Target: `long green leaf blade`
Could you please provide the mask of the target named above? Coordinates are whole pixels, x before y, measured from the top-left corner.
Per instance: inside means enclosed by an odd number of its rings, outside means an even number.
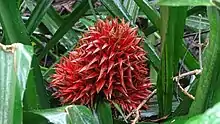
[[[15,0],[0,0],[0,22],[3,28],[4,34],[5,34],[6,44],[17,43],[22,43],[26,45],[30,45],[30,38],[27,34],[27,31],[23,22],[22,21],[18,7]]]
[[[21,123],[21,112],[18,112],[21,111],[21,104],[16,105],[15,103],[16,85],[18,82],[17,77],[16,79],[16,74],[13,68],[13,56],[12,54],[3,52],[1,48],[0,50],[0,58],[3,62],[0,66],[1,71],[0,72],[0,96],[1,100],[0,107],[0,123],[3,124],[13,124],[17,122],[17,124]],[[15,119],[13,116],[15,112],[17,115],[17,117]],[[15,111],[15,106],[20,111]],[[20,103],[21,101],[21,99],[17,99]],[[11,97],[12,96],[14,97]]]
[[[52,38],[47,44],[45,48],[44,50],[43,48],[43,50],[39,56],[39,60],[43,58],[47,53],[55,44],[59,42],[59,41],[71,28],[79,19],[88,9],[89,8],[89,4],[88,4],[87,0],[83,0],[79,6],[69,15],[56,32]]]
[[[47,10],[50,6],[53,1],[54,0],[38,0],[37,6],[35,8],[31,14],[31,15],[28,20],[26,24],[27,29],[29,34],[32,34],[39,24],[40,24],[43,17],[47,11]]]
[[[145,0],[134,0],[136,3],[145,14],[148,18],[154,25],[156,27],[157,27],[158,30],[160,26],[160,14],[149,4],[150,3]]]
[[[148,18],[154,25],[158,30],[160,26],[160,21],[161,19],[160,15],[147,1],[143,0],[135,0],[135,1],[140,8],[140,10],[142,10]],[[193,56],[190,52],[189,53],[184,43],[184,41],[182,41],[178,44],[179,51],[178,53],[180,58],[183,58],[185,55],[184,63],[190,70],[197,69],[199,66],[198,62]],[[158,68],[157,63],[157,60],[156,62],[156,63],[153,63],[153,64],[156,69]],[[144,29],[143,31],[147,37],[149,34]],[[150,50],[149,54],[151,55],[152,51],[148,48]],[[156,59],[153,58],[153,60],[156,60]],[[153,30],[156,31],[156,29]],[[156,55],[157,54],[153,55],[156,56]],[[150,55],[149,57],[151,57]]]
[[[182,41],[183,31],[187,8],[186,7],[182,8],[182,7],[178,8],[172,7],[161,7],[161,26],[160,30],[162,41],[162,55],[160,73],[159,71],[159,76],[157,84],[157,92],[159,107],[159,112],[160,116],[165,116],[170,114],[172,110],[172,109],[173,87],[174,83],[172,78],[175,74],[177,72],[178,58],[178,53],[177,55],[175,54],[177,50],[176,45]]]
[[[220,70],[219,72],[220,64],[219,65],[220,57],[220,28],[219,30],[220,22],[220,13],[218,9],[213,7],[209,7],[207,13],[208,11],[208,16],[210,24],[210,39],[209,44],[206,49],[204,53],[204,57],[203,62],[204,65],[196,93],[195,100],[192,105],[190,109],[190,115],[194,115],[199,114],[205,111],[209,105],[209,99],[212,103],[212,105],[219,101],[219,91],[214,87],[219,87],[219,78]]]
[[[35,110],[42,109],[46,109],[50,107],[50,105],[46,89],[45,84],[39,65],[36,55],[35,57],[34,55],[33,60],[31,66],[32,67],[29,73],[28,77],[27,84],[24,96],[24,110],[28,111],[29,110]]]

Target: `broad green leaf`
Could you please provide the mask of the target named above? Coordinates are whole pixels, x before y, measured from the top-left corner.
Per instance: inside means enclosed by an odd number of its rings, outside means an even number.
[[[59,41],[72,27],[79,19],[88,9],[89,8],[89,4],[88,4],[87,0],[82,0],[79,6],[74,10],[73,11],[63,22],[52,38],[47,44],[45,48],[43,50],[39,56],[39,60],[41,60],[48,52],[51,48],[53,48],[54,44],[55,46]]]
[[[123,5],[120,0],[100,0],[102,3],[109,11],[111,13],[115,16],[117,17],[118,16],[125,19],[126,21],[130,21],[132,20],[131,17],[128,12]]]
[[[50,107],[50,105],[46,89],[44,79],[43,81],[43,76],[42,76],[38,61],[35,55],[33,58],[33,59],[31,67],[32,67],[29,74],[27,82],[26,90],[24,96],[24,110],[30,110],[45,109]]]
[[[46,124],[49,122],[55,124],[98,124],[95,119],[91,112],[87,107],[83,106],[76,105],[72,105],[70,106],[60,107],[56,108],[39,110],[33,111],[29,111],[24,113],[24,124],[30,124],[30,122],[36,124],[40,124],[38,123],[42,122],[42,124]],[[45,123],[46,121],[47,119],[47,123]]]
[[[209,6],[213,4],[210,2],[212,0],[159,0],[158,4],[162,6],[200,6],[198,5],[203,6]]]
[[[67,114],[67,115],[69,118],[71,123],[74,124],[97,124],[97,123],[93,115],[92,116],[92,112],[89,109],[84,106],[70,106],[66,108]],[[111,124],[111,122],[107,123],[110,124]]]
[[[219,119],[220,111],[220,103],[215,104],[217,105],[213,105],[215,106],[207,110],[204,114],[195,116],[189,119],[185,124],[219,124],[220,122],[220,117]]]
[[[43,17],[47,11],[47,10],[50,6],[53,1],[54,0],[38,0],[38,2],[36,6],[31,14],[31,15],[28,20],[26,24],[27,28],[29,34],[32,34],[39,24],[40,24]]]
[[[99,100],[98,104],[97,105],[96,112],[98,116],[100,124],[113,124],[113,120],[112,115],[111,107],[109,103],[103,100]]]
[[[44,117],[38,114],[36,114],[32,112],[25,112],[23,113],[24,119],[23,120],[23,124],[50,124],[50,123],[47,118]],[[67,123],[63,123],[61,124],[65,124]],[[60,115],[57,116],[60,117]],[[59,117],[58,119],[60,119]]]
[[[31,44],[29,36],[27,35],[27,31],[23,22],[22,21],[20,13],[18,9],[18,7],[15,0],[0,0],[0,22],[3,28],[4,33],[6,41],[5,43],[7,44],[16,43],[22,43],[26,45],[30,45]]]
[[[10,45],[12,46],[5,46],[1,44],[0,45],[0,59],[2,63],[0,65],[0,117],[0,123],[3,124],[18,124],[22,123],[22,105],[23,95],[26,87],[26,83],[31,64],[33,51],[32,52],[32,47],[21,45],[23,44],[17,43],[15,44]]]
[[[219,71],[220,65],[219,63],[220,59],[220,28],[218,28],[220,25],[220,13],[218,9],[213,7],[209,7],[207,13],[208,11],[208,16],[210,24],[210,36],[209,43],[207,47],[204,52],[204,56],[203,63],[204,66],[201,74],[196,93],[195,100],[191,106],[189,114],[193,116],[201,113],[205,111],[210,105],[211,103],[211,106],[220,101],[220,93],[218,89],[220,85],[220,78],[219,80],[220,69]]]
[[[59,108],[46,109],[31,111],[24,112],[24,124],[29,124],[31,123],[36,124],[40,124],[40,123],[44,124],[48,124],[49,121],[49,123],[58,124],[71,124],[70,121],[71,120],[68,120],[67,114],[65,110],[66,107],[57,107]],[[36,121],[33,121],[34,120]]]
[[[159,73],[159,75],[157,85],[157,92],[159,107],[159,114],[160,116],[164,116],[170,114],[172,110],[173,87],[174,83],[172,77],[176,74],[177,70],[178,60],[179,62],[178,53],[178,44],[183,41],[182,40],[183,34],[186,15],[187,9],[187,7],[161,7],[161,23],[160,32],[162,40],[162,52],[161,67]]]

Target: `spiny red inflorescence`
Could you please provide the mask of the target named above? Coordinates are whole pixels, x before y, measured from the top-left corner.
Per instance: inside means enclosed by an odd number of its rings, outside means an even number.
[[[68,57],[63,57],[58,65],[57,64],[55,69],[56,73],[52,75],[52,79],[51,85],[56,91],[53,95],[60,99],[63,104],[77,104],[92,105],[96,97],[99,92],[103,92],[107,100],[114,102],[119,104],[125,112],[129,112],[137,107],[151,92],[149,89],[151,84],[148,78],[148,73],[146,53],[139,45],[141,39],[137,35],[137,28],[130,28],[129,23],[125,23],[123,19],[120,24],[117,19],[112,20],[106,19],[105,21],[101,20],[98,20],[94,27],[90,27],[88,32],[84,34],[83,38],[81,38],[79,42],[79,46],[73,51],[69,53]]]

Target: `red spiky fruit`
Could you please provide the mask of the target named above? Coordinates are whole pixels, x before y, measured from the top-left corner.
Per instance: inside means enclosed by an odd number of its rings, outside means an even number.
[[[125,23],[123,19],[120,24],[117,19],[112,20],[106,19],[105,21],[101,20],[98,20],[94,27],[90,27],[88,32],[85,33],[79,42],[79,46],[73,51],[69,53],[68,57],[63,57],[58,65],[57,64],[55,69],[56,73],[52,75],[52,80],[51,85],[56,91],[53,95],[59,98],[63,104],[78,104],[91,105],[99,92],[103,92],[107,100],[111,102],[115,102],[119,104],[125,112],[129,112],[137,107],[150,93],[149,89],[151,84],[148,78],[148,70],[146,60],[146,53],[139,45],[141,39],[137,35],[137,28],[130,28],[129,23]]]

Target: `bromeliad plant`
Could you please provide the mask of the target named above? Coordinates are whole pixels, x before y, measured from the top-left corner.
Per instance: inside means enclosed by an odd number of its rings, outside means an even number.
[[[62,104],[77,104],[88,105],[93,106],[95,100],[99,94],[104,93],[104,97],[111,102],[118,103],[122,108],[126,112],[130,112],[138,107],[138,106],[151,92],[149,89],[151,86],[148,75],[146,52],[140,46],[141,38],[137,36],[137,27],[133,28],[129,27],[129,23],[125,23],[125,21],[119,22],[118,19],[108,19],[104,20],[98,20],[94,27],[90,27],[88,32],[85,33],[79,42],[79,46],[74,50],[70,52],[68,56],[61,59],[60,63],[55,66],[56,73],[52,75],[52,82],[49,84],[57,91],[52,95],[59,98]]]

